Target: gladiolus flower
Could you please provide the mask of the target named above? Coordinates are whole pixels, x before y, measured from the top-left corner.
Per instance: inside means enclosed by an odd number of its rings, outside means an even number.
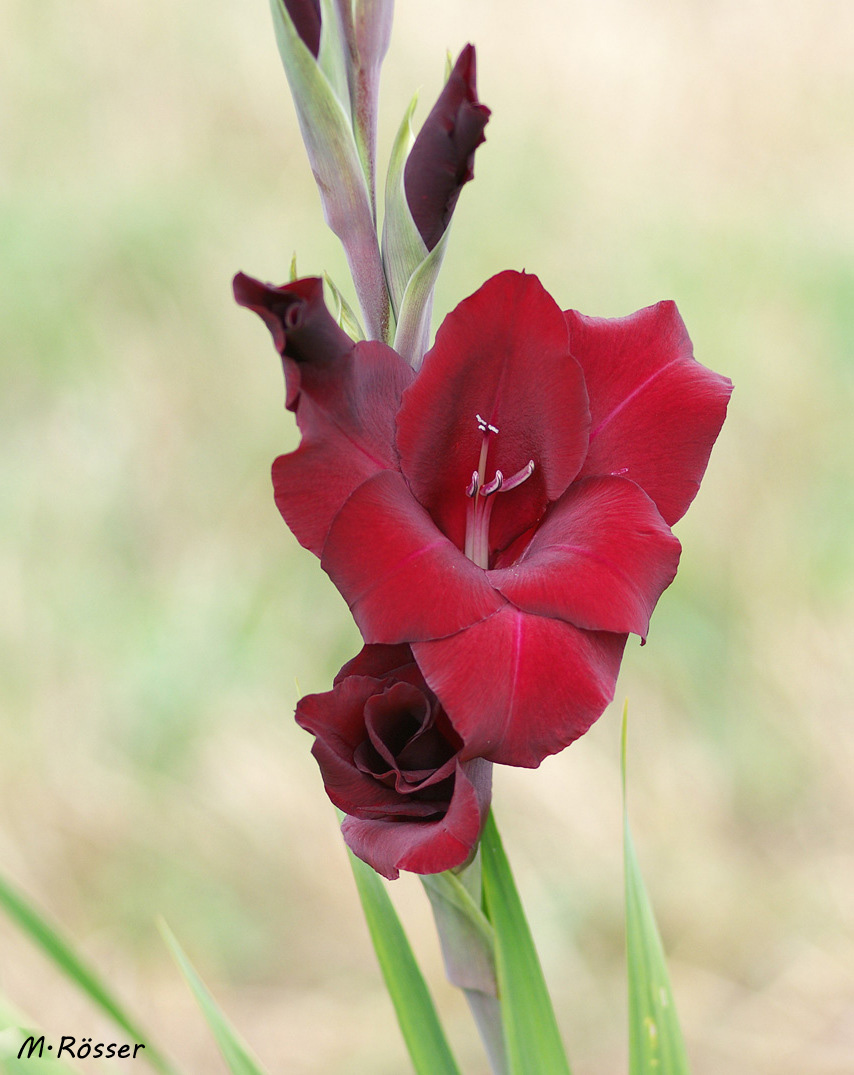
[[[273,464],[277,502],[299,538],[305,529],[322,538],[321,564],[343,594],[367,643],[409,644],[418,665],[464,743],[461,756],[531,767],[583,734],[611,700],[628,632],[645,637],[654,605],[675,574],[681,547],[670,529],[694,497],[725,414],[731,383],[694,361],[688,335],[673,303],[660,303],[624,319],[604,320],[561,311],[534,276],[507,271],[491,279],[446,318],[418,376],[409,383],[385,347],[381,354],[352,348],[328,377],[325,356],[307,362],[322,390],[303,376],[301,393],[310,397],[302,447]],[[363,391],[372,363],[384,371],[373,393]],[[269,325],[278,290],[267,290],[265,318]]]
[[[390,880],[397,878],[400,868],[421,874],[436,873],[462,865],[474,851],[489,807],[492,766],[480,759],[462,761],[462,741],[416,666],[408,646],[368,646],[339,672],[331,691],[304,697],[297,706],[296,721],[316,737],[312,752],[318,762],[329,797],[347,815],[341,831],[353,852]]]

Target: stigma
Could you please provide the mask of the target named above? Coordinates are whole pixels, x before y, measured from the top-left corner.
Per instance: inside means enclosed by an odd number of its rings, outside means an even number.
[[[495,495],[501,492],[507,492],[517,487],[527,480],[535,470],[533,459],[510,477],[505,477],[502,471],[497,469],[491,480],[486,481],[486,465],[491,438],[499,434],[499,429],[477,413],[476,419],[479,430],[483,436],[477,470],[473,471],[465,492],[470,501],[467,517],[464,554],[480,567],[487,569],[489,565],[489,545],[488,530]]]

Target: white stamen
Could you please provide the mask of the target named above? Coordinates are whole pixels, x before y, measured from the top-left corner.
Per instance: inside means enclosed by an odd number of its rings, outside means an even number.
[[[493,494],[503,491],[508,491],[522,484],[533,473],[535,466],[533,460],[509,478],[505,479],[502,471],[497,470],[492,480],[486,483],[486,466],[491,437],[498,434],[498,428],[477,413],[476,417],[479,430],[483,434],[478,469],[472,472],[471,480],[465,490],[470,501],[467,512],[464,551],[465,555],[481,568],[489,569],[489,524],[494,502]]]

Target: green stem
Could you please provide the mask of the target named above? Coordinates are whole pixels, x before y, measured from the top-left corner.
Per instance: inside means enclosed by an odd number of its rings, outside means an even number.
[[[493,1075],[509,1075],[501,1010],[496,983],[494,930],[481,909],[481,882],[480,859],[477,855],[470,865],[458,873],[452,871],[420,877],[430,900],[443,954],[448,980],[464,992],[486,1052]]]
[[[505,1044],[500,1002],[497,997],[491,997],[473,990],[464,990],[465,995],[488,1059],[493,1075],[510,1075]]]

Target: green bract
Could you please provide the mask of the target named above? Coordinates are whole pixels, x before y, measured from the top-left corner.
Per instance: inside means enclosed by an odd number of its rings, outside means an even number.
[[[383,259],[397,326],[394,339],[394,349],[418,370],[427,348],[434,289],[447,245],[448,227],[433,251],[428,251],[410,212],[404,186],[404,171],[406,160],[414,142],[411,120],[418,99],[415,94],[406,112],[393,146],[386,183],[383,231]]]
[[[372,339],[387,339],[389,332],[389,302],[378,244],[371,195],[353,131],[348,94],[336,74],[338,68],[330,52],[335,33],[326,31],[329,24],[337,24],[335,18],[326,18],[321,36],[320,54],[317,61],[299,36],[282,0],[272,0],[271,4],[278,46],[291,89],[307,154],[317,183],[326,222],[343,244],[360,303],[367,332]],[[341,54],[340,39],[336,50]]]

